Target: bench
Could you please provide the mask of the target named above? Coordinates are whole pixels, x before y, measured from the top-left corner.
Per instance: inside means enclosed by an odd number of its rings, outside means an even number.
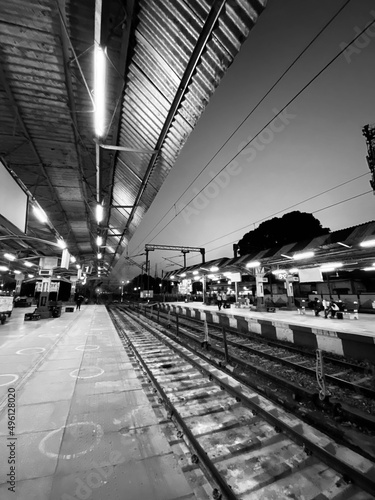
[[[41,318],[41,314],[36,310],[33,311],[35,312],[30,313],[26,313],[24,316],[24,320],[39,320]]]

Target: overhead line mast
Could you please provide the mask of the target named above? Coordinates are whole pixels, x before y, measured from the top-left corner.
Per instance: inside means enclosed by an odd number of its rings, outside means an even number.
[[[200,252],[202,256],[202,263],[205,264],[205,248],[193,247],[181,246],[161,245],[145,244],[146,258],[146,263],[148,263],[148,255],[149,251],[159,250],[163,250],[182,251],[184,258],[184,267],[186,267],[186,253],[195,252]],[[145,265],[148,266],[148,264]]]

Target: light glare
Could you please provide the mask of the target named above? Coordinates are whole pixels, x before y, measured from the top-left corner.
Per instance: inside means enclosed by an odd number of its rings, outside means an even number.
[[[62,239],[58,239],[57,242],[59,246],[63,249],[65,249],[67,246],[64,240]]]
[[[360,243],[360,246],[365,247],[371,247],[375,246],[375,239],[370,240],[364,241]]]

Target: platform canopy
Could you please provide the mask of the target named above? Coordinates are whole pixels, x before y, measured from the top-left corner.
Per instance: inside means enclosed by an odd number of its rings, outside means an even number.
[[[254,274],[261,269],[265,274],[280,270],[280,274],[297,274],[297,270],[318,268],[325,272],[336,271],[373,270],[375,275],[375,220],[344,229],[310,239],[256,251],[252,253],[232,258],[225,257],[204,263],[180,268],[168,272],[162,277],[174,281],[180,281],[185,278],[191,278],[195,275],[224,277],[224,273]]]
[[[0,4],[0,155],[4,164],[23,187],[29,198],[26,238],[0,223],[0,265],[5,251],[15,252],[18,257],[33,259],[36,263],[40,255],[61,255],[59,248],[48,244],[62,238],[77,261],[90,266],[95,274],[100,266],[105,274],[110,275],[162,185],[215,90],[265,7],[266,0],[146,0],[11,0]],[[104,56],[104,101],[99,101],[99,90],[95,89],[94,58]],[[104,110],[101,132],[94,127],[94,119],[101,106]],[[44,210],[49,222],[40,222],[33,209],[34,205]],[[97,204],[103,205],[104,217],[99,226],[95,216]],[[103,240],[98,259],[97,238],[99,234]]]

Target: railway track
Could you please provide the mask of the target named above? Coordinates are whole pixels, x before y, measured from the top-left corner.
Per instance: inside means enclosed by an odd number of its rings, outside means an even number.
[[[325,410],[330,410],[335,419],[351,423],[357,428],[364,429],[372,434],[375,427],[375,392],[373,388],[375,381],[375,376],[371,367],[347,362],[343,360],[324,355],[324,378],[326,385],[326,391],[323,398],[316,379],[316,354],[297,347],[235,331],[227,327],[225,333],[227,348],[223,345],[223,330],[216,325],[210,324],[208,327],[210,350],[218,354],[225,355],[226,360],[247,370],[252,371],[278,385],[288,389],[294,399],[313,401],[318,408],[324,405]],[[203,321],[191,318],[177,317],[158,310],[157,317],[161,324],[173,324],[178,330],[180,335],[200,345],[204,340]],[[144,307],[142,312],[146,313],[148,309]],[[152,316],[156,320],[156,313]]]
[[[165,406],[171,419],[179,429],[179,435],[189,445],[191,462],[200,464],[210,481],[213,498],[242,499],[248,500],[293,498],[298,499],[366,500],[375,497],[375,463],[338,444],[319,431],[287,413],[282,409],[163,334],[164,327],[157,326],[129,311],[112,310],[110,313],[125,347],[131,349]]]

